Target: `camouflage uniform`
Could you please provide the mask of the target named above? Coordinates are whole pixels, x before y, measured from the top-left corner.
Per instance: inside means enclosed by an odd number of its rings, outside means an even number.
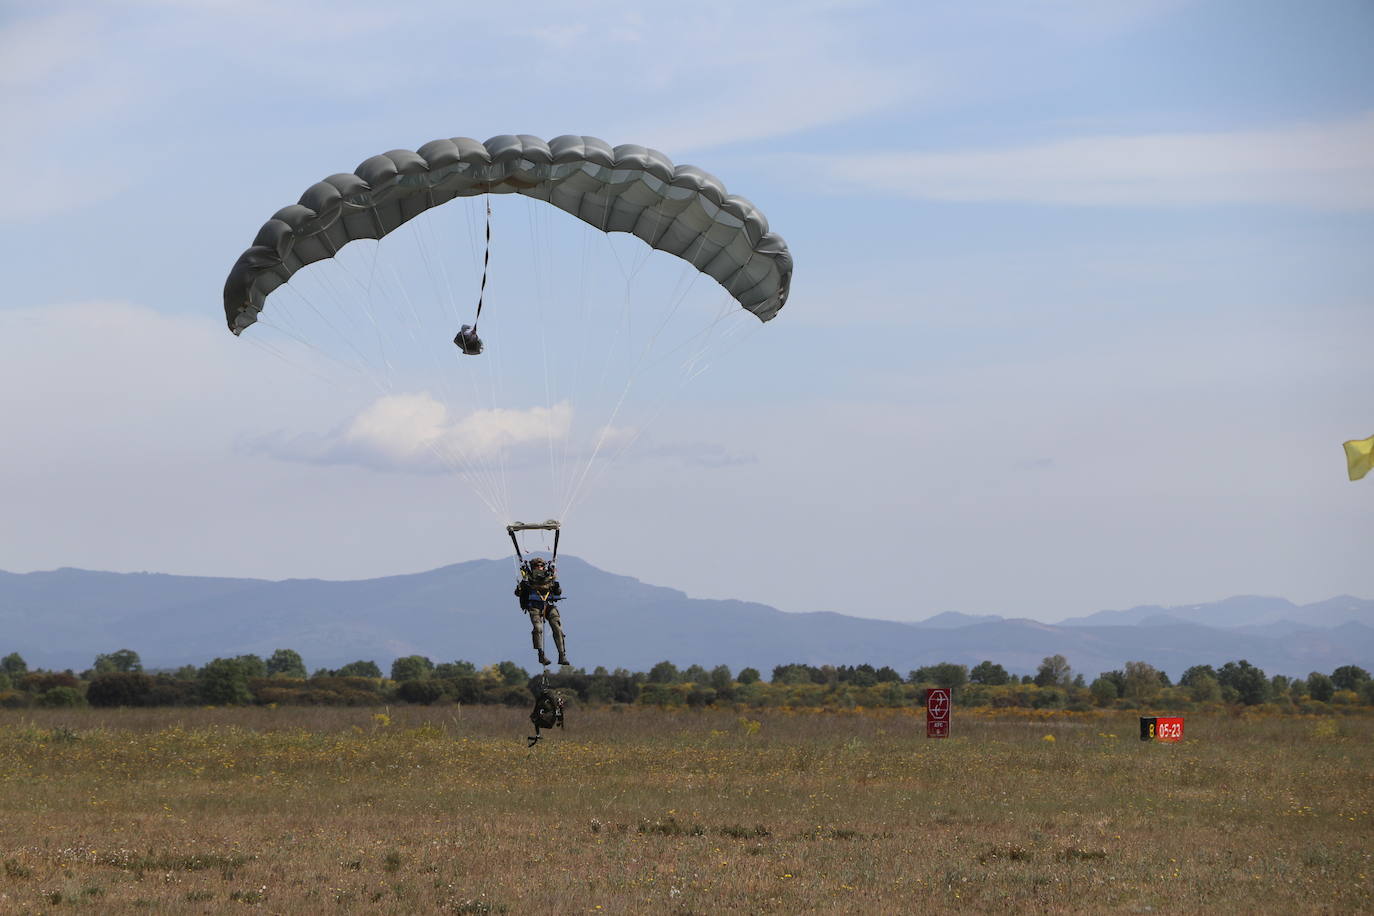
[[[538,566],[532,564],[522,570],[522,577],[515,590],[521,608],[529,614],[532,625],[532,642],[541,664],[551,664],[544,652],[543,630],[545,621],[549,624],[558,653],[558,664],[568,664],[563,633],[556,603],[550,600],[561,596],[562,591],[553,568],[542,564]]]

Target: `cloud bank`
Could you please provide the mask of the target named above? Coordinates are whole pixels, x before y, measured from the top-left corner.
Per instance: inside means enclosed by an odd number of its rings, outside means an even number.
[[[943,152],[890,151],[837,157],[799,157],[809,169],[817,170],[839,188],[856,188],[923,200],[1021,203],[1086,206],[1165,207],[1237,204],[1281,205],[1326,210],[1374,210],[1374,111],[1342,120],[1265,130],[1074,137],[1046,143],[1008,148]]]

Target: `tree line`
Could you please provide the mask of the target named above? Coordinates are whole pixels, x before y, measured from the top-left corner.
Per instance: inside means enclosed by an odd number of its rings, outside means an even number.
[[[1272,676],[1245,660],[1189,667],[1175,684],[1164,671],[1137,660],[1088,680],[1060,654],[1044,658],[1036,673],[1017,676],[990,660],[971,666],[948,662],[920,667],[903,675],[889,666],[782,664],[774,667],[767,681],[755,667],[733,672],[728,666],[680,668],[666,660],[643,672],[563,667],[549,676],[549,684],[585,703],[703,707],[718,705],[819,707],[896,707],[922,705],[929,687],[953,688],[958,705],[1069,710],[1159,708],[1185,710],[1217,705],[1272,706],[1281,711],[1318,711],[1335,706],[1374,706],[1374,680],[1364,668],[1350,664],[1304,677]],[[279,648],[267,660],[253,654],[213,659],[204,665],[146,672],[137,651],[123,649],[96,657],[91,668],[82,672],[31,670],[17,652],[0,659],[0,707],[248,705],[375,705],[383,703],[445,703],[527,705],[533,697],[534,678],[514,661],[504,661],[481,668],[468,661],[438,662],[417,654],[395,659],[386,675],[374,661],[359,660],[335,669],[320,668],[309,674],[299,652]]]

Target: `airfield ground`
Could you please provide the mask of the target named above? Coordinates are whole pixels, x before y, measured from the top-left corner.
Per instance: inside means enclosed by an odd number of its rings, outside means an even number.
[[[526,709],[444,707],[283,709],[0,710],[0,913],[183,913],[245,910],[285,914],[351,913],[1086,912],[1368,912],[1374,909],[1374,719],[1357,717],[1192,717],[1181,745],[1144,744],[1130,716],[956,717],[952,739],[927,740],[919,712],[671,711],[640,708],[571,710],[567,728],[528,750]]]

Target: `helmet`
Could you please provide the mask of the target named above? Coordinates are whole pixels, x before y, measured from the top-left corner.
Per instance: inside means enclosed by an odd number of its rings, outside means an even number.
[[[535,557],[530,561],[531,567],[541,567],[545,565],[544,559],[540,557]]]

